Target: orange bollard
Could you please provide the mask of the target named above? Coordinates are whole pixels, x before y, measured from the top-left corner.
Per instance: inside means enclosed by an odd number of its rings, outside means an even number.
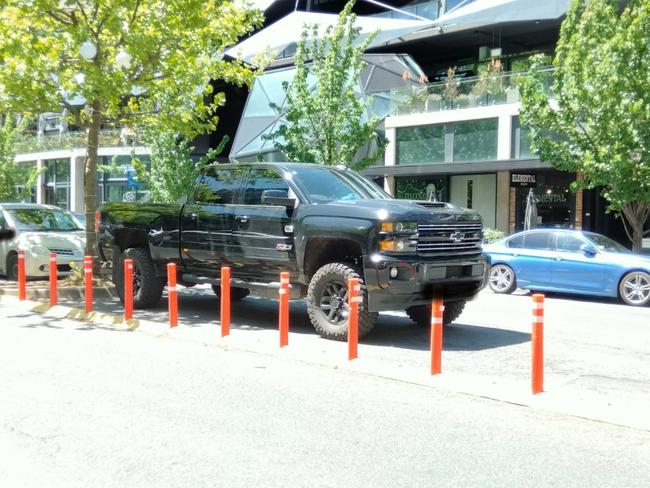
[[[442,299],[433,299],[432,304],[430,339],[431,353],[431,375],[440,374],[441,372],[441,360],[443,336],[443,317],[444,307]]]
[[[348,316],[348,359],[351,360],[358,358],[358,307],[363,298],[360,295],[360,286],[357,278],[348,278],[348,307],[349,311]]]
[[[170,328],[178,326],[178,309],[177,292],[176,267],[176,263],[167,263],[168,289],[168,302],[169,320]]]
[[[83,265],[84,273],[85,297],[85,312],[88,313],[92,312],[93,308],[93,258],[90,256],[85,256]]]
[[[231,272],[230,268],[225,266],[221,268],[221,297],[220,304],[221,336],[222,337],[228,336],[230,332],[230,288]]]
[[[56,305],[58,297],[57,294],[58,274],[57,263],[57,255],[55,252],[51,252],[50,255],[49,272],[50,290],[49,303],[50,307]]]
[[[124,262],[124,317],[126,321],[132,319],[133,313],[133,259],[125,259]]]
[[[288,272],[281,272],[279,293],[280,297],[279,304],[279,336],[280,348],[288,345],[289,315],[289,288],[290,276]]]
[[[23,250],[18,250],[18,286],[19,290],[18,293],[20,302],[26,300],[26,282],[25,259],[25,254]]]
[[[543,354],[543,340],[544,300],[544,294],[533,294],[533,318],[531,339],[532,359],[532,393],[537,394],[543,392],[544,361]]]

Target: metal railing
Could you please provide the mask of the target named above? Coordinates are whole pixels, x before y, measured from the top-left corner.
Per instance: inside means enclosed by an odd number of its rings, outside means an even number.
[[[418,85],[392,90],[388,92],[373,93],[374,97],[384,98],[391,106],[390,115],[401,115],[432,112],[504,104],[519,102],[519,84],[523,78],[527,77],[527,72],[505,72],[501,74],[465,78]],[[539,90],[551,95],[552,78],[553,68],[545,68],[540,71],[543,75],[543,80],[539,85]]]
[[[87,135],[85,131],[71,131],[53,135],[41,135],[25,134],[19,137],[15,145],[15,150],[17,154],[44,152],[49,151],[78,149],[86,147],[87,141]],[[123,139],[121,130],[117,129],[106,129],[99,132],[99,147],[115,147],[132,146],[138,142],[130,135],[127,141]]]
[[[435,0],[431,1],[425,2],[419,4],[400,7],[399,8],[402,12],[394,10],[390,10],[372,15],[374,17],[411,20],[415,20],[415,17],[402,13],[403,12],[410,13],[422,18],[433,20],[437,19],[439,15],[440,5],[440,0]]]

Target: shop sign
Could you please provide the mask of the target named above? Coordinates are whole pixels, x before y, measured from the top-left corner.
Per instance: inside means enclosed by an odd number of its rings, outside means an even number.
[[[536,187],[536,174],[525,174],[511,173],[511,182],[510,187]]]

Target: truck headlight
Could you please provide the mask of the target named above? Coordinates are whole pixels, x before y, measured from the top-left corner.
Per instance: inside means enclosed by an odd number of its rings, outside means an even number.
[[[382,222],[380,228],[381,232],[390,233],[413,233],[417,232],[417,222]]]

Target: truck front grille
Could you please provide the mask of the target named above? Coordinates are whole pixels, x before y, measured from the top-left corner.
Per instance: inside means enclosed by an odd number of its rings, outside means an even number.
[[[482,224],[475,222],[451,222],[453,223],[427,224],[422,224],[418,225],[418,232],[419,236],[417,250],[419,254],[477,254],[481,252],[482,232]]]

